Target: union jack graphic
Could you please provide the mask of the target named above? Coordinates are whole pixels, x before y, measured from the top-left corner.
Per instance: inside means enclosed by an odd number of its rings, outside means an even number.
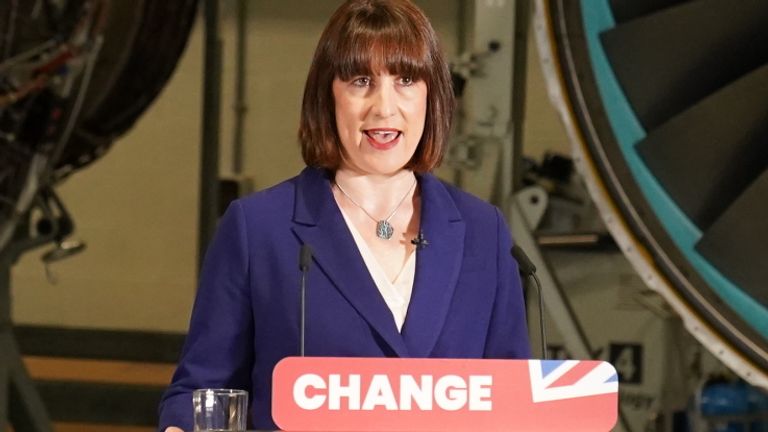
[[[618,375],[611,363],[603,362],[570,360],[528,360],[532,398],[534,403],[553,401],[614,393],[618,393]]]

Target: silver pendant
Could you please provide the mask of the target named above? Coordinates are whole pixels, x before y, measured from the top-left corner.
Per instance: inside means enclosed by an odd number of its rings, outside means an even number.
[[[380,220],[382,221],[378,221],[377,226],[376,233],[379,238],[387,240],[392,237],[394,231],[392,226],[389,222],[385,220]]]

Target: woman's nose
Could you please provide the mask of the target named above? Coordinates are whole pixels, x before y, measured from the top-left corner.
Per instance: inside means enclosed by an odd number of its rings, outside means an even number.
[[[380,85],[375,88],[372,100],[372,111],[374,115],[385,118],[394,115],[396,111],[396,103],[397,95],[395,89],[390,85]]]

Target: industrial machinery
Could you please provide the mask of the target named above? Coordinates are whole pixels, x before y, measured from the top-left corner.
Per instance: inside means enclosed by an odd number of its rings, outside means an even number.
[[[763,264],[768,253],[768,128],[768,39],[768,4],[762,1],[682,0],[627,1],[623,0],[534,0],[532,27],[551,99],[557,110],[573,147],[572,159],[604,224],[587,223],[589,236],[569,236],[571,242],[589,237],[592,244],[604,243],[601,233],[607,230],[631,265],[609,247],[572,248],[569,252],[552,251],[546,218],[562,222],[576,211],[588,217],[580,199],[563,200],[551,194],[551,178],[529,186],[519,180],[530,171],[519,161],[523,112],[518,101],[525,96],[525,42],[528,1],[473,1],[471,26],[465,31],[471,43],[455,70],[468,78],[462,85],[471,94],[462,100],[465,115],[448,161],[465,187],[496,202],[508,215],[516,241],[526,249],[542,274],[543,298],[555,327],[549,350],[560,356],[597,357],[613,362],[623,378],[622,419],[618,427],[625,430],[683,430],[683,418],[698,419],[697,427],[717,421],[705,418],[716,411],[708,395],[740,391],[739,401],[768,388],[768,267]],[[754,388],[735,385],[711,392],[703,383],[736,381],[736,377],[714,379],[709,375],[722,373],[722,363]],[[744,414],[751,421],[764,421],[765,411],[758,402],[747,404],[763,414]],[[694,393],[698,408],[685,408]]]
[[[58,260],[83,249],[84,244],[67,240],[75,225],[55,191],[55,186],[72,174],[94,162],[108,150],[116,138],[129,129],[159,93],[174,69],[184,47],[196,13],[197,0],[151,1],[68,0],[46,0],[36,1],[4,0],[0,3],[0,430],[5,430],[8,419],[17,431],[51,431],[45,409],[24,368],[14,336],[10,316],[10,268],[25,251],[51,243],[55,248],[42,256],[45,262]]]
[[[575,149],[575,161],[611,233],[647,285],[664,296],[699,342],[748,382],[768,389],[768,268],[764,264],[768,249],[768,201],[764,200],[768,190],[768,104],[765,90],[768,86],[768,31],[763,24],[768,20],[768,4],[761,1],[732,2],[716,0],[634,2],[541,0],[536,2],[535,31],[550,91]]]

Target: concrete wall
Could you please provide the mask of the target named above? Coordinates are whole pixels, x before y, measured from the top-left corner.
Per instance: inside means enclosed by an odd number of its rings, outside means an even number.
[[[17,323],[100,328],[185,331],[195,290],[202,88],[203,40],[202,23],[199,19],[184,55],[168,86],[136,125],[98,162],[69,179],[59,190],[78,227],[75,236],[89,243],[86,252],[50,267],[59,282],[52,286],[39,259],[42,250],[26,254],[13,271],[14,318]],[[245,137],[244,172],[259,190],[292,175],[302,168],[296,137],[303,83],[317,39],[338,1],[272,0],[250,2],[248,38],[247,93],[249,107]],[[548,148],[567,153],[566,137],[546,97],[536,52],[531,44],[529,66],[525,132],[526,153],[537,157]],[[233,118],[235,24],[233,0],[222,1],[222,34],[224,42],[221,173],[230,173]],[[457,55],[464,0],[417,0],[433,21],[449,57]]]

